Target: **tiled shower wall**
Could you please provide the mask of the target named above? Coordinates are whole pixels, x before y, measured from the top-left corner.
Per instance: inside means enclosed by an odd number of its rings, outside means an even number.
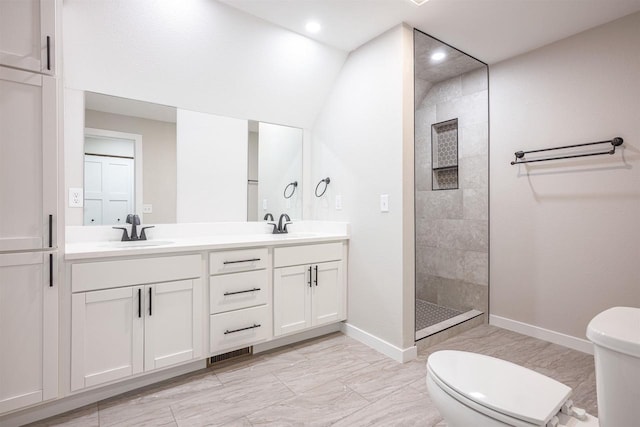
[[[416,153],[416,297],[437,304],[460,310],[476,309],[486,312],[488,303],[488,102],[487,70],[483,67],[462,75],[433,85],[426,93],[423,100],[418,100],[416,111]],[[431,152],[431,124],[458,118],[459,189],[432,191]]]

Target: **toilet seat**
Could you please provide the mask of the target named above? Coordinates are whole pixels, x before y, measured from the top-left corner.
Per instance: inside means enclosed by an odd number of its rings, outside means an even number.
[[[503,360],[483,355],[461,351],[446,350],[436,352],[429,356],[427,366],[428,372],[434,381],[442,390],[461,403],[487,416],[511,425],[520,426],[544,426],[558,413],[571,394],[571,388],[539,373]]]

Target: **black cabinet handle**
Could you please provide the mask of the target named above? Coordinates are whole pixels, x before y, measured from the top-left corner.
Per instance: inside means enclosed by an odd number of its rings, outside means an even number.
[[[50,36],[46,36],[46,60],[47,66],[46,64],[47,70],[51,70],[50,53]]]
[[[224,265],[231,264],[241,263],[252,262],[260,261],[262,259],[258,258],[255,258],[251,259],[242,260],[232,261],[224,261],[223,263]]]
[[[53,215],[50,214],[48,217],[49,225],[48,236],[49,244],[49,248],[53,247],[52,246],[53,232]]]
[[[49,254],[49,286],[52,287],[53,287],[53,254]]]
[[[308,269],[309,274],[309,278],[308,283],[309,287],[312,287],[312,268],[310,265]]]
[[[252,329],[261,327],[261,325],[259,324],[255,324],[255,322],[253,326],[232,330],[227,330],[223,333],[226,334],[224,335],[238,332]]]
[[[142,292],[141,288],[138,288],[138,317],[141,318],[142,316]]]
[[[152,314],[152,289],[153,288],[149,287],[149,316],[153,315]]]
[[[226,292],[222,295],[226,296],[240,294],[253,292],[262,290],[260,289],[262,288],[255,288],[247,290],[232,292]]]
[[[314,281],[316,288],[318,285],[318,268],[317,264],[314,268],[315,272],[315,277]]]

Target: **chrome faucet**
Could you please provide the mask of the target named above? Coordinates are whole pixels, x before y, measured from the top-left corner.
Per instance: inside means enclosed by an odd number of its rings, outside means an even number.
[[[128,233],[126,227],[111,227],[114,229],[119,229],[123,230],[121,241],[128,241],[147,240],[145,230],[150,228],[154,228],[154,226],[150,226],[142,227],[140,235],[138,237],[137,230],[137,226],[141,224],[139,216],[135,214],[128,214],[126,219],[126,223],[132,225],[131,230],[131,237]]]
[[[278,223],[279,224],[271,223],[268,224],[273,225],[273,233],[271,234],[283,234],[288,233],[287,226],[288,225],[292,223],[290,218],[287,213],[283,213],[280,217]],[[283,225],[283,220],[284,218],[286,222]]]

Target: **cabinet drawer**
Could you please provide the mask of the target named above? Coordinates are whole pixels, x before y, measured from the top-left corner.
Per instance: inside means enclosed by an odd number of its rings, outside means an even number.
[[[267,267],[267,260],[268,252],[267,248],[257,248],[253,249],[249,249],[233,251],[212,252],[209,257],[210,263],[210,274],[213,275],[245,271],[264,269]]]
[[[272,326],[271,317],[271,305],[264,305],[256,307],[224,313],[212,315],[210,317],[210,350],[212,354],[218,354],[227,350],[242,348],[271,338],[271,330]]]
[[[202,273],[202,260],[201,255],[184,255],[178,256],[95,262],[73,264],[71,268],[72,292],[79,292],[151,283],[180,280],[200,277]]]
[[[251,307],[268,303],[268,298],[267,289],[268,283],[267,270],[252,271],[225,275],[219,275],[210,277],[210,313],[212,314]]]
[[[301,246],[279,247],[274,249],[274,267],[280,267],[307,264],[341,260],[342,258],[342,242],[331,243]]]

